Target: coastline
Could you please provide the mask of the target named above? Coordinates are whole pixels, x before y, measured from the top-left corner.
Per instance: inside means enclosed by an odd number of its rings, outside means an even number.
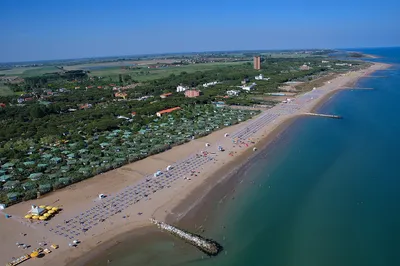
[[[187,228],[192,224],[191,220],[195,219],[197,213],[207,208],[206,203],[212,201],[212,193],[223,187],[230,189],[227,185],[234,175],[260,152],[252,152],[252,146],[240,148],[229,145],[229,140],[223,145],[236,153],[231,157],[226,153],[218,156],[217,163],[206,169],[198,169],[201,173],[190,182],[179,180],[172,190],[160,191],[152,196],[152,202],[146,202],[137,204],[135,209],[130,209],[132,216],[134,211],[148,208],[152,211],[140,217],[134,217],[128,221],[121,221],[116,218],[111,221],[109,227],[83,239],[83,244],[77,249],[66,248],[60,249],[64,252],[54,252],[58,256],[51,256],[42,260],[33,261],[30,265],[52,265],[56,259],[59,266],[62,260],[65,265],[82,265],[107,249],[128,237],[154,232],[149,226],[148,217],[155,217],[160,220],[165,220],[170,223],[176,223]],[[338,91],[352,86],[361,78],[365,77],[378,70],[387,68],[391,65],[375,63],[370,67],[357,72],[355,76],[347,76],[348,82],[344,76],[333,79],[329,86],[338,86],[327,92],[320,98],[313,101],[299,113],[277,118],[275,122],[265,127],[255,135],[255,145],[260,151],[272,144],[279,134],[288,129],[294,120],[303,115],[305,111],[312,112],[316,110]],[[233,133],[244,125],[239,124],[215,133],[193,142],[175,148],[162,154],[153,156],[146,163],[162,162],[157,165],[133,164],[145,172],[149,172],[153,169],[165,165],[171,161],[175,161],[204,147],[204,143],[210,141],[218,142],[225,132]],[[74,185],[75,189],[89,184],[89,190],[95,180],[90,180]],[[132,182],[129,177],[124,182],[112,190],[115,191]],[[103,178],[110,178],[117,172],[122,173],[123,169],[116,169]],[[97,187],[91,196],[96,195],[99,190]],[[13,209],[20,211],[20,205]],[[346,81],[343,85],[337,80]],[[59,195],[50,195],[55,199]],[[42,202],[51,197],[45,197]],[[62,190],[69,192],[69,188]],[[30,202],[23,206],[31,205]],[[250,123],[246,121],[242,124]],[[110,186],[106,181],[106,186]],[[86,199],[90,201],[90,196]]]

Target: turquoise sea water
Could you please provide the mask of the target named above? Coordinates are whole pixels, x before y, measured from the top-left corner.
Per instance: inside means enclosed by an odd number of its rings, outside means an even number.
[[[320,108],[319,112],[342,115],[345,119],[339,120],[312,117],[297,119],[290,128],[281,135],[278,141],[259,156],[250,167],[242,171],[243,182],[238,185],[236,190],[223,205],[216,201],[214,211],[208,214],[214,218],[207,225],[206,235],[221,242],[225,249],[220,256],[210,259],[203,259],[201,253],[169,237],[165,237],[156,243],[150,242],[139,245],[127,241],[123,248],[111,249],[107,256],[111,261],[110,265],[189,265],[198,266],[215,265],[219,266],[254,265],[289,266],[391,266],[400,265],[400,111],[400,48],[367,49],[362,52],[383,56],[376,61],[394,63],[392,69],[374,73],[372,77],[358,81],[358,87],[371,87],[375,90],[349,90],[338,93]],[[91,265],[102,265],[107,257],[103,257]]]

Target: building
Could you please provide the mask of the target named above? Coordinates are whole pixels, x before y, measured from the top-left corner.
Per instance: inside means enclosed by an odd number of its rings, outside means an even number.
[[[253,60],[254,62],[254,69],[259,70],[261,69],[261,60],[260,56],[255,56]]]
[[[238,96],[240,92],[236,90],[230,90],[226,92],[228,96]]]
[[[87,109],[92,108],[92,104],[86,103],[87,104],[83,104],[79,105],[79,109],[83,110],[81,109]]]
[[[207,88],[205,87],[213,86],[219,83],[216,81],[213,82],[205,83],[204,82],[203,87]]]
[[[6,104],[4,103],[0,103],[0,108],[5,108],[6,106]]]
[[[173,94],[171,93],[165,93],[161,95],[160,94],[160,98],[164,99],[171,96]]]
[[[271,78],[264,78],[263,74],[259,74],[258,76],[255,76],[255,79],[258,80],[266,80],[266,81],[270,79]]]
[[[165,114],[167,114],[177,110],[178,110],[182,109],[179,107],[176,107],[172,108],[160,111],[155,114],[159,117],[161,117]]]
[[[221,101],[217,101],[219,102],[214,102],[215,106],[218,108],[225,107],[226,106],[225,102]]]
[[[258,84],[255,83],[250,84],[252,85],[247,86],[243,86],[242,89],[246,91],[250,91]]]
[[[185,97],[193,98],[196,97],[200,96],[200,93],[202,93],[198,90],[186,90],[185,93]]]
[[[127,95],[127,93],[124,93],[118,92],[113,95],[116,97],[126,99]]]
[[[305,71],[310,70],[310,66],[309,66],[305,64],[299,67],[301,68],[298,69]]]
[[[185,87],[181,85],[179,85],[178,87],[177,85],[177,90],[175,91],[179,92],[183,92],[187,90],[188,89],[190,88],[186,87]]]

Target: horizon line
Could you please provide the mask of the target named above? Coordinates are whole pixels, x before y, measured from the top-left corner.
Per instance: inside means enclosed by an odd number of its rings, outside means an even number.
[[[61,61],[68,61],[77,60],[92,59],[111,58],[126,57],[149,56],[165,55],[184,54],[194,54],[198,53],[200,54],[204,53],[227,52],[245,52],[268,51],[290,51],[313,50],[342,50],[347,51],[353,49],[370,49],[379,48],[383,49],[388,48],[399,48],[400,46],[394,46],[374,47],[355,47],[349,48],[351,47],[343,48],[303,48],[281,49],[259,49],[245,50],[247,49],[241,50],[211,50],[203,51],[181,52],[172,52],[150,53],[137,54],[125,55],[113,55],[95,56],[74,58],[52,59],[38,60],[20,61],[16,61],[0,62],[0,64],[6,64],[29,63],[42,62]]]

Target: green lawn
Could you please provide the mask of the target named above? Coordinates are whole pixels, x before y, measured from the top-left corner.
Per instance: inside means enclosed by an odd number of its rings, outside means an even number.
[[[14,95],[14,92],[7,86],[1,83],[0,84],[0,96],[7,96]]]

